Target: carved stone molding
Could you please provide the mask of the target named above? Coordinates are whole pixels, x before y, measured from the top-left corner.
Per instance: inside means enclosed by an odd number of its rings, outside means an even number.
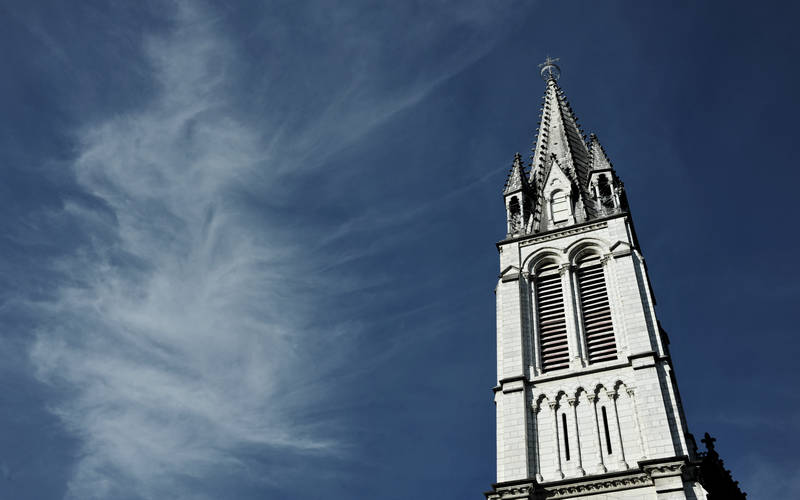
[[[578,234],[591,231],[598,229],[607,227],[607,222],[599,222],[601,223],[591,224],[555,232],[536,237],[531,238],[524,241],[520,242],[520,246],[527,246],[541,242],[557,239],[570,235]]]
[[[663,478],[673,476],[682,476],[686,480],[691,480],[696,474],[695,467],[687,461],[687,457],[678,457],[678,459],[656,460],[640,463],[638,467],[628,471],[605,474],[593,479],[589,477],[578,478],[548,482],[526,480],[494,485],[493,491],[485,493],[487,500],[546,500],[579,497],[621,490],[649,487],[657,487],[657,481]]]
[[[549,486],[543,485],[543,491],[535,497],[538,499],[554,499],[565,498],[588,495],[618,490],[652,486],[654,481],[646,474],[642,473],[634,474],[617,478],[606,478],[582,482],[578,484],[559,486]]]
[[[511,486],[496,486],[494,491],[485,493],[487,500],[527,500],[533,498],[534,487],[534,483],[525,483]]]
[[[669,476],[681,475],[686,467],[685,461],[665,464],[643,466],[645,472],[649,477],[654,478]]]

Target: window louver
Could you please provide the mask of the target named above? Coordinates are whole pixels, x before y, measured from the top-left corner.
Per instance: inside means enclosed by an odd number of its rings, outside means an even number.
[[[537,305],[537,312],[539,328],[539,343],[542,361],[542,372],[569,367],[569,354],[561,279],[556,264],[546,264],[539,269],[535,282]]]
[[[580,263],[577,273],[580,293],[583,326],[588,352],[588,359],[590,363],[616,359],[617,353],[609,303],[603,268],[599,255],[594,255],[587,258]]]

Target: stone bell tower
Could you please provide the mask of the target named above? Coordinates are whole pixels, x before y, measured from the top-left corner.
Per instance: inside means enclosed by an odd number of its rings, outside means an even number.
[[[497,482],[486,495],[489,500],[570,498],[703,499],[708,495],[698,479],[699,462],[694,439],[688,431],[668,349],[667,335],[658,322],[645,262],[637,240],[623,185],[596,136],[586,139],[558,82],[560,71],[549,57],[540,70],[546,83],[538,132],[530,165],[525,165],[520,155],[516,155],[504,190],[508,236],[497,244],[500,255],[500,276],[497,285],[497,384],[494,390],[497,429]]]

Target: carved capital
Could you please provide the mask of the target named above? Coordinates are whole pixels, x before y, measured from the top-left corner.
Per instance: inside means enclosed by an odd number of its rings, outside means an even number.
[[[577,404],[577,400],[574,398],[568,398],[567,401],[570,407],[575,407]]]
[[[591,403],[595,403],[597,399],[597,396],[593,394],[589,394],[586,396],[588,401]]]
[[[558,407],[558,403],[554,401],[548,403],[551,410],[556,411]]]
[[[559,273],[562,277],[567,274],[571,270],[572,266],[570,263],[565,263],[560,265],[559,265],[558,269]]]
[[[614,400],[617,399],[618,396],[618,392],[616,391],[607,391],[606,394],[610,400]]]
[[[628,395],[628,396],[633,397],[634,395],[634,388],[628,387],[627,389],[626,387],[626,391]]]

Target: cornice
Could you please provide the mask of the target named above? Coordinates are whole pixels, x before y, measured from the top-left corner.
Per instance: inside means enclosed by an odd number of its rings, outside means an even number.
[[[498,242],[496,245],[498,249],[502,246],[510,243],[519,242],[523,246],[525,246],[543,241],[547,241],[574,234],[578,234],[607,226],[603,225],[597,225],[606,223],[610,220],[623,217],[629,217],[630,213],[626,211],[606,216],[597,218],[570,226],[566,228],[556,228],[543,232],[528,234],[507,238]]]
[[[496,393],[501,391],[504,393],[508,393],[522,391],[530,386],[530,382],[524,375],[519,375],[517,376],[504,378],[498,381],[498,385],[491,390]]]
[[[618,490],[624,490],[651,486],[654,484],[652,479],[647,473],[637,472],[620,477],[587,481],[578,484],[550,487],[543,485],[543,491],[534,498],[538,499],[552,499],[567,498],[608,492]]]
[[[628,355],[613,361],[608,361],[603,364],[590,365],[577,369],[566,369],[562,372],[549,372],[545,374],[533,376],[527,380],[532,384],[537,384],[579,376],[622,368],[629,367],[635,370],[652,367],[659,363],[664,363],[671,364],[670,356],[660,356],[654,351],[647,351]]]
[[[656,486],[656,480],[663,477],[674,476],[682,476],[687,473],[691,473],[695,465],[689,461],[687,456],[665,458],[638,462],[639,466],[628,470],[611,472],[593,477],[571,478],[547,482],[537,482],[529,479],[493,484],[493,491],[484,493],[488,500],[545,500],[578,497],[614,491]]]

